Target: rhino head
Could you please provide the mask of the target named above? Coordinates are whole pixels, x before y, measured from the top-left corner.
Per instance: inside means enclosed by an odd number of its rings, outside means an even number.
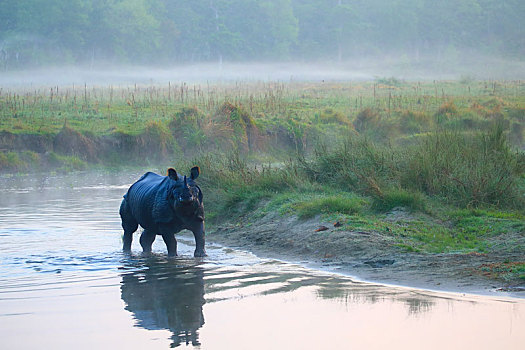
[[[199,221],[204,221],[204,216],[202,206],[202,192],[195,182],[194,180],[199,176],[200,171],[199,167],[193,167],[190,172],[190,177],[180,175],[172,168],[168,169],[168,177],[175,182],[174,184],[168,192],[168,199],[171,204],[173,209],[178,216],[182,218],[187,219],[194,217]]]

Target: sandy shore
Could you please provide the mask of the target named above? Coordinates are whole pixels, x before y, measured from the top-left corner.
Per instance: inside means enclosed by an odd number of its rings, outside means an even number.
[[[275,258],[298,263],[320,269],[341,273],[359,280],[441,291],[525,298],[525,284],[521,281],[505,281],[492,278],[483,272],[483,266],[508,261],[515,261],[525,258],[514,253],[493,251],[487,254],[473,253],[454,253],[440,254],[408,253],[401,250],[391,236],[377,232],[356,232],[334,227],[333,223],[323,221],[319,218],[300,220],[295,217],[283,217],[276,214],[270,214],[247,224],[225,225],[215,227],[208,235],[208,240],[226,245],[251,251],[262,257]],[[327,227],[325,231],[315,231],[322,226]]]

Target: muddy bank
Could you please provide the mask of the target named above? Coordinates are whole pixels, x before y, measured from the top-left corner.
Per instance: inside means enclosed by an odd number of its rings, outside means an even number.
[[[171,119],[162,121],[152,119],[125,130],[114,126],[101,130],[86,130],[85,120],[81,123],[65,120],[63,126],[58,130],[56,125],[42,127],[29,131],[24,130],[20,125],[10,126],[5,130],[0,130],[0,172],[30,171],[36,168],[47,170],[59,168],[65,163],[73,161],[82,166],[72,167],[76,170],[83,170],[88,164],[117,165],[169,161],[182,155],[189,157],[205,152],[236,152],[240,154],[275,154],[296,152],[298,146],[311,147],[318,135],[312,130],[312,139],[308,142],[288,129],[288,124],[264,125],[257,125],[254,118],[240,106],[225,101],[209,114],[204,113],[195,107],[185,107],[173,112]],[[345,119],[345,123],[346,131],[351,129],[350,122]]]
[[[72,156],[90,163],[106,162],[117,157],[124,157],[124,161],[142,160],[153,155],[159,159],[167,158],[174,147],[173,140],[164,140],[158,136],[159,132],[152,127],[148,129],[143,133],[138,135],[133,135],[115,131],[107,135],[100,135],[84,134],[65,125],[57,134],[17,134],[6,131],[0,131],[0,152],[18,152],[29,151],[38,154],[47,154],[53,152],[62,156]]]
[[[523,259],[523,252],[496,249],[488,253],[444,253],[438,254],[406,252],[396,245],[395,239],[387,234],[375,231],[366,232],[345,230],[344,227],[334,227],[334,223],[324,221],[318,217],[310,220],[300,220],[296,217],[283,217],[277,214],[270,214],[253,221],[241,220],[235,225],[226,224],[213,228],[208,235],[208,240],[234,247],[249,250],[261,256],[302,263],[311,266],[348,275],[360,280],[442,291],[482,294],[509,295],[516,297],[525,297],[525,284],[522,279],[502,280],[491,275],[486,267]]]

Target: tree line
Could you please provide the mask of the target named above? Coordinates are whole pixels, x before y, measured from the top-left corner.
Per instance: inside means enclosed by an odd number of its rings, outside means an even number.
[[[525,56],[525,1],[519,0],[240,0],[1,0],[0,5],[0,62],[5,70],[50,64],[120,62],[145,65],[187,63],[192,62],[318,60],[341,61],[387,54],[417,60],[421,57],[479,53],[507,58],[519,59]]]

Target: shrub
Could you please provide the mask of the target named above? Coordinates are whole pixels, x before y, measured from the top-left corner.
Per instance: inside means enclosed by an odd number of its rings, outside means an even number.
[[[506,207],[523,206],[523,193],[519,185],[519,179],[525,169],[525,165],[517,153],[511,152],[502,128],[496,125],[491,131],[469,135],[456,132],[439,132],[430,135],[414,149],[402,179],[405,188],[411,188],[422,191],[430,195],[440,195],[455,203],[466,206],[493,205]]]

